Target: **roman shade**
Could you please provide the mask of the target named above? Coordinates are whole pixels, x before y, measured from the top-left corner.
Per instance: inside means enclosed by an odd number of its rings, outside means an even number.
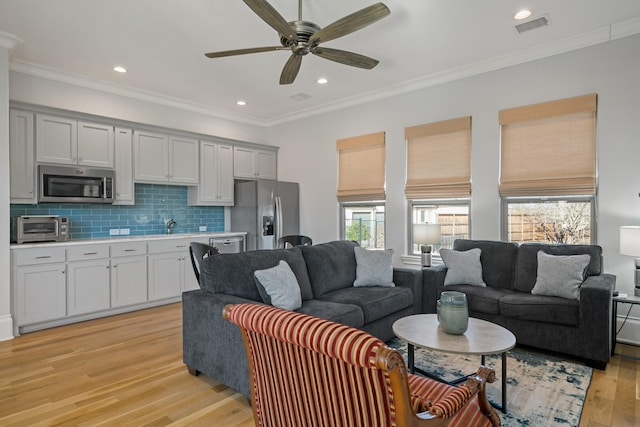
[[[581,96],[499,111],[501,130],[501,165],[499,190],[503,197],[526,196],[596,195],[596,144],[595,140],[596,126],[597,94]]]
[[[463,197],[469,197],[471,192],[471,116],[405,128],[405,138],[407,142],[407,177],[405,189],[406,198],[410,200]]]
[[[371,134],[347,138],[338,140],[336,144],[339,156],[339,171],[337,195],[339,202],[385,200],[385,132],[379,132]]]

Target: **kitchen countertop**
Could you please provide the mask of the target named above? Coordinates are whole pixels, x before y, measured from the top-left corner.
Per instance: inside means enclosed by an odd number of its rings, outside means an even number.
[[[179,239],[201,237],[227,237],[246,236],[247,232],[239,232],[227,231],[225,232],[207,232],[185,233],[147,235],[117,236],[105,238],[91,239],[75,239],[62,242],[44,242],[19,244],[13,243],[10,246],[11,249],[21,249],[51,247],[62,247],[79,245],[83,245],[121,243],[144,240]]]

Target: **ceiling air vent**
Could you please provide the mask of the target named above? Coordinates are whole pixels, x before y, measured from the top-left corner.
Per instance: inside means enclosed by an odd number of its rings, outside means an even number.
[[[548,15],[544,15],[544,16],[519,24],[514,27],[518,33],[522,33],[528,31],[545,26],[550,25],[550,19]]]

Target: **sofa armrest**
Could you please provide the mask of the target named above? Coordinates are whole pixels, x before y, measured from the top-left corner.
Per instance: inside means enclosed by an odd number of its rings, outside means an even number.
[[[413,291],[414,305],[414,314],[424,313],[423,302],[422,272],[418,270],[406,268],[393,268],[393,281],[396,286],[409,288]]]
[[[422,269],[423,291],[423,300],[422,305],[425,313],[436,313],[436,302],[439,297],[438,290],[443,286],[447,270],[446,266],[444,264]]]
[[[587,277],[580,288],[580,328],[589,331],[590,338],[586,344],[587,350],[584,357],[590,357],[595,360],[607,360],[606,355],[610,354],[610,349],[612,325],[612,298],[616,280],[616,276],[609,274],[602,274],[600,275]],[[602,342],[608,344],[606,349],[602,349]],[[594,348],[588,348],[591,342]],[[600,354],[599,358],[594,356]]]

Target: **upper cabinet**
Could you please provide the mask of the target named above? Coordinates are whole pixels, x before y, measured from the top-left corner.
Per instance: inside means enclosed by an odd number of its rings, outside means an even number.
[[[36,114],[36,161],[40,162],[73,165],[110,168],[114,168],[114,127],[110,125],[99,124],[42,114]]]
[[[25,111],[11,109],[10,114],[9,130],[10,142],[9,152],[10,158],[10,203],[34,204],[37,202],[36,179],[34,157],[34,113]]]
[[[233,146],[228,144],[218,143],[211,141],[200,141],[200,181],[198,187],[193,187],[189,189],[189,205],[212,206],[231,206],[234,202],[233,161]]]
[[[239,146],[234,146],[234,175],[236,178],[261,179],[277,179],[277,174],[276,151],[264,150]]]
[[[115,172],[116,176],[115,185],[115,199],[114,204],[119,205],[134,205],[134,199],[133,160],[133,151],[132,130],[124,128],[115,128]]]
[[[157,182],[190,185],[198,185],[198,140],[193,138],[173,136],[145,131],[134,131],[134,181],[157,183]]]

